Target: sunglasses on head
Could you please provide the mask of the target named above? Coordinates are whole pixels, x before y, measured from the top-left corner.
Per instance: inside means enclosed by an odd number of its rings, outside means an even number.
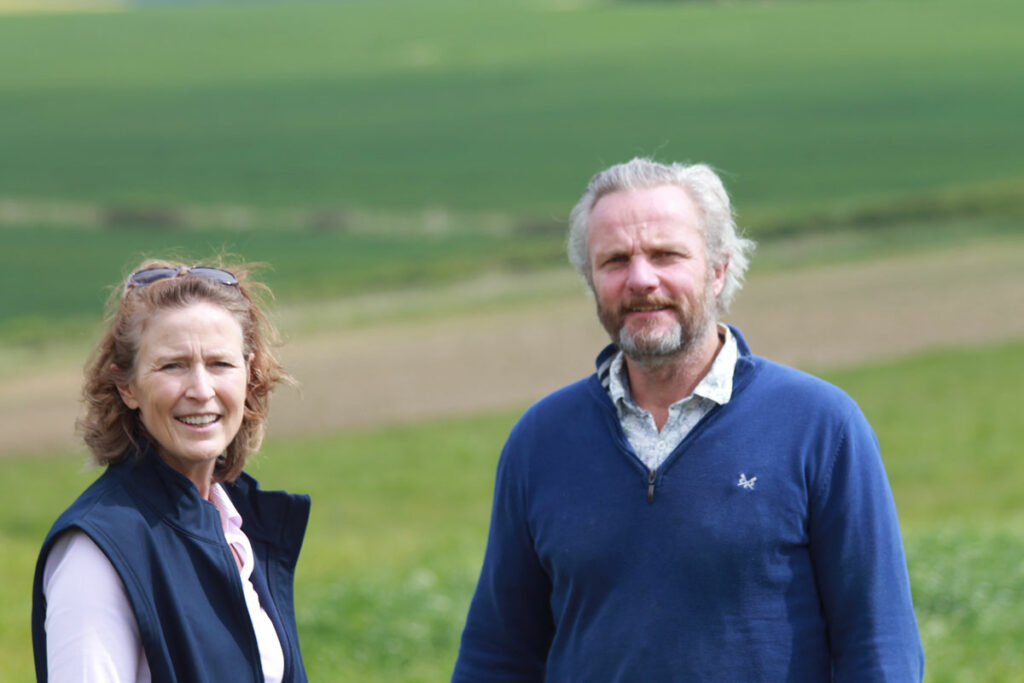
[[[233,273],[219,268],[200,266],[182,267],[157,267],[140,270],[133,273],[129,276],[125,284],[126,292],[131,289],[145,286],[162,280],[185,276],[201,277],[225,285],[238,286],[238,279]]]

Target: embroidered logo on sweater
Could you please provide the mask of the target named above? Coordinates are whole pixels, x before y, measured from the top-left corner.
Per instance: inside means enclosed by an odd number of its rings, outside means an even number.
[[[757,478],[756,476],[748,479],[744,473],[741,473],[738,481],[736,485],[746,490],[752,490],[754,489]]]

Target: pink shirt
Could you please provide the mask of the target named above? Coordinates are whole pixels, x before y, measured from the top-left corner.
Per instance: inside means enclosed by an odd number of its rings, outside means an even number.
[[[123,585],[108,558],[83,531],[73,530],[62,535],[50,550],[44,570],[43,590],[47,600],[45,627],[47,635],[47,656],[49,680],[54,682],[99,683],[150,683],[151,675],[142,647],[136,620]],[[241,529],[241,517],[220,485],[215,483],[210,490],[210,500],[218,510],[225,536],[238,564],[246,603],[257,639],[265,680],[269,683],[280,683],[283,677],[284,661],[282,648],[270,618],[260,605],[258,596],[251,581],[254,559],[250,542]]]

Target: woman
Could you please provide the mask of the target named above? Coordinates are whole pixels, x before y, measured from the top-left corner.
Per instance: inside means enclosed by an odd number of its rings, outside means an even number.
[[[277,382],[290,380],[270,349],[277,335],[253,295],[266,287],[246,280],[246,271],[147,261],[127,279],[104,335],[86,372],[84,440],[105,471],[57,520],[42,546],[35,577],[32,626],[37,678],[41,681],[259,681],[306,681],[299,650],[292,601],[294,568],[309,515],[309,497],[260,490],[256,481],[242,471],[247,458],[261,444],[269,392]]]

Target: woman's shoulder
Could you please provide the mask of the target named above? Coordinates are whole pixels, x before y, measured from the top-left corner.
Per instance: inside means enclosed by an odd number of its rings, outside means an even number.
[[[113,567],[107,557],[91,537],[79,528],[72,528],[63,532],[55,539],[47,560],[44,578],[44,591],[48,591],[48,587],[55,575],[60,576],[65,567],[73,567],[78,571],[90,576],[106,576],[114,573]]]
[[[108,468],[79,495],[61,514],[51,527],[46,543],[51,545],[63,532],[73,528],[81,528],[104,521],[111,523],[124,523],[137,507],[132,498]]]
[[[306,494],[298,494],[280,490],[268,490],[261,488],[257,480],[243,471],[234,482],[222,482],[222,486],[243,519],[244,528],[251,540],[263,540],[278,543],[283,537],[288,545],[300,543],[308,523],[311,505],[310,497]]]

